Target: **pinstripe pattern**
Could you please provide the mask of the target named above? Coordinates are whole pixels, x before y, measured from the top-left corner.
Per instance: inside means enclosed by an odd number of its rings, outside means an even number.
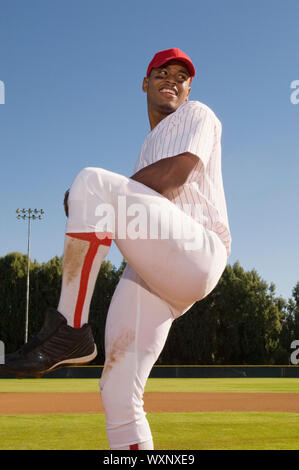
[[[216,232],[223,242],[229,256],[231,249],[231,239],[221,169],[221,139],[222,127],[220,121],[209,107],[197,101],[189,101],[179,107],[177,111],[164,119],[147,135],[135,167],[135,172],[161,159],[189,152],[199,157],[198,162],[190,174],[187,181],[184,185],[168,194],[167,197],[182,210],[189,213],[196,220],[208,229]]]

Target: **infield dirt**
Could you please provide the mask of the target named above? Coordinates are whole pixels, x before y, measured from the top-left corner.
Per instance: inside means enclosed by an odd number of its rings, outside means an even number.
[[[190,392],[186,393],[146,392],[144,395],[144,408],[146,412],[202,412],[221,411],[232,412],[236,411],[289,412],[299,413],[299,393],[238,393],[234,392],[224,393],[196,393]],[[2,393],[0,395],[0,415],[28,414],[77,413],[103,413],[103,409],[99,393],[82,393],[78,392],[70,393],[55,393],[51,392],[35,393]]]

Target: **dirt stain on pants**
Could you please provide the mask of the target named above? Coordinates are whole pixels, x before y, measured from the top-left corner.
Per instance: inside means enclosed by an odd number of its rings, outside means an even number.
[[[106,359],[105,364],[101,378],[101,381],[111,371],[115,363],[117,363],[124,355],[128,349],[135,339],[135,331],[131,330],[124,330],[117,336],[113,342],[112,346],[109,351]]]

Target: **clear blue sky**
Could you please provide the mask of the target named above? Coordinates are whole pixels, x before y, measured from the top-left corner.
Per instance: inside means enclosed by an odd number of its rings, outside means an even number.
[[[65,218],[62,206],[63,195],[77,173],[85,166],[97,166],[130,176],[144,139],[149,130],[145,98],[141,85],[148,63],[157,50],[178,46],[190,55],[196,67],[197,75],[193,83],[190,99],[202,101],[212,108],[223,123],[223,175],[233,242],[230,264],[238,259],[246,271],[255,268],[266,282],[275,282],[277,294],[289,299],[293,287],[299,279],[298,219],[299,131],[299,106],[291,103],[291,82],[299,79],[298,29],[299,0],[216,0],[212,1],[192,0],[186,2],[174,0],[127,1],[74,0],[0,0],[0,79],[5,85],[5,104],[0,106],[0,152],[1,158],[0,191],[1,211],[0,256],[13,251],[27,252],[27,224],[15,218],[16,207],[44,208],[46,214],[45,219],[32,225],[31,256],[41,262],[63,253]],[[108,257],[117,267],[122,258],[115,246]]]

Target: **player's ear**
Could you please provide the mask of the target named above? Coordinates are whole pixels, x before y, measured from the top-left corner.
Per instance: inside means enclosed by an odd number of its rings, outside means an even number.
[[[189,87],[187,93],[187,97],[186,95],[185,101],[188,101],[189,96],[191,89],[191,87]]]
[[[146,76],[143,80],[142,89],[145,93],[147,93],[148,87],[148,80],[149,80]]]

